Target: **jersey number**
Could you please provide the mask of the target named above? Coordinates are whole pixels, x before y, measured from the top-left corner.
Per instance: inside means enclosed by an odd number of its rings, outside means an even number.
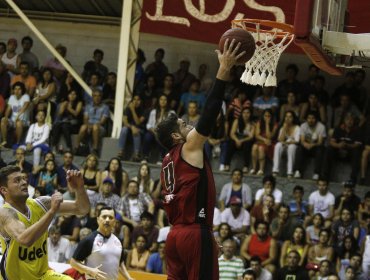
[[[164,176],[164,182],[166,190],[170,193],[173,193],[175,185],[174,168],[173,161],[172,161],[168,163],[168,165],[163,168]]]

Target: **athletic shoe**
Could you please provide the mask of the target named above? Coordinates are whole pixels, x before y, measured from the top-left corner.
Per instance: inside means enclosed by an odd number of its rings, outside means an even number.
[[[219,171],[222,171],[220,172],[225,171],[225,165],[224,164],[220,164],[219,169]]]
[[[253,175],[257,172],[253,169],[251,169],[249,173],[252,175]]]
[[[319,175],[318,174],[314,174],[312,178],[312,180],[318,181],[317,180],[319,179]]]
[[[301,178],[301,176],[300,171],[296,170],[298,171],[295,171],[294,176],[294,178],[298,178],[297,179]]]
[[[261,170],[260,169],[257,173],[258,176],[263,176],[264,174],[265,173]]]

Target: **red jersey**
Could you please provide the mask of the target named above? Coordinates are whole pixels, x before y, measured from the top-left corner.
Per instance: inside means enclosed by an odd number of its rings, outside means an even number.
[[[178,144],[171,149],[168,154],[164,157],[162,165],[161,176],[162,192],[164,196],[164,207],[170,222],[172,225],[183,224],[193,224],[195,223],[204,224],[211,228],[213,224],[213,216],[216,199],[216,190],[212,171],[209,162],[204,155],[204,167],[201,169],[193,166],[185,161],[181,155],[183,144]]]

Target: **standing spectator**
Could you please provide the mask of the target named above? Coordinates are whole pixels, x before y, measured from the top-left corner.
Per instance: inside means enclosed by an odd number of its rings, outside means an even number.
[[[284,119],[285,113],[288,111],[294,112],[297,118],[300,117],[301,108],[298,104],[296,94],[295,92],[289,92],[287,96],[287,103],[282,105],[280,109],[279,119],[280,121]]]
[[[231,198],[237,196],[242,202],[243,208],[248,209],[252,206],[252,193],[251,189],[247,184],[243,182],[243,172],[239,169],[235,169],[232,171],[231,182],[225,184],[222,188],[221,193],[219,198],[219,202],[220,210],[223,211],[226,207],[230,207]]]
[[[30,67],[28,63],[23,61],[21,61],[19,67],[19,74],[12,77],[11,81],[11,85],[13,85],[17,82],[21,82],[25,85],[27,94],[32,98],[34,95],[36,87],[36,78],[32,75],[30,73]]]
[[[166,268],[165,249],[165,242],[160,242],[158,245],[158,252],[155,252],[150,255],[146,268],[146,271],[151,273],[160,274],[166,274]]]
[[[100,211],[97,219],[99,227],[87,237],[81,241],[78,245],[71,261],[71,266],[80,272],[85,274],[89,277],[93,277],[95,279],[118,279],[120,269],[123,273],[124,277],[129,280],[133,280],[127,271],[123,259],[123,250],[120,240],[112,233],[115,222],[115,210],[108,207],[103,207]]]
[[[74,155],[73,155],[71,151],[65,151],[63,155],[63,164],[57,167],[58,181],[59,189],[61,192],[65,192],[67,189],[66,173],[69,170],[79,170],[79,168],[73,164]]]
[[[273,92],[274,88],[272,87],[263,87],[262,92],[262,96],[257,97],[254,102],[253,104],[254,112],[258,118],[261,117],[262,113],[267,109],[271,110],[272,114],[275,115],[279,106],[279,100],[277,97],[273,96]]]
[[[15,150],[15,160],[8,163],[8,165],[14,165],[20,168],[21,172],[25,172],[28,174],[32,172],[33,166],[30,162],[26,161],[25,156],[25,150],[19,147]]]
[[[262,261],[261,265],[273,274],[276,269],[275,263],[277,256],[277,246],[276,242],[268,233],[268,223],[261,221],[256,224],[256,234],[253,234],[247,237],[242,244],[240,250],[240,255],[248,261],[250,261],[253,256],[258,256]]]
[[[196,78],[195,75],[189,72],[190,65],[190,61],[188,59],[184,59],[180,61],[180,67],[177,71],[173,73],[174,79],[174,84],[175,88],[179,93],[183,93],[188,91],[192,83]]]
[[[158,238],[159,231],[154,222],[154,215],[146,211],[140,215],[140,225],[139,225],[133,229],[132,235],[131,239],[132,241],[137,240],[138,237],[142,235],[146,237],[147,242],[146,243],[146,249],[151,253],[152,253],[157,250],[156,249],[156,242]],[[133,241],[132,247],[135,247],[135,243]]]
[[[6,70],[6,65],[0,60],[0,94],[2,98],[3,101],[9,97],[10,91],[10,84],[11,80],[10,76]]]
[[[53,148],[59,152],[63,152],[65,148],[61,145],[58,145],[63,134],[67,146],[66,150],[72,151],[72,141],[71,134],[77,134],[82,121],[82,116],[83,104],[75,89],[71,89],[68,95],[67,100],[58,105],[56,117],[56,120],[53,124],[53,129],[52,131],[53,135],[52,140],[52,144]]]
[[[275,205],[275,209],[277,209],[282,201],[283,195],[282,191],[277,188],[276,187],[276,178],[270,175],[265,175],[263,178],[262,182],[263,184],[263,188],[257,190],[255,197],[255,201],[257,205],[262,203],[266,195],[272,195],[274,198]]]
[[[204,93],[199,91],[200,85],[200,84],[199,80],[195,79],[191,82],[189,90],[190,91],[182,93],[179,106],[177,110],[177,114],[179,115],[183,112],[187,112],[188,111],[189,103],[192,101],[197,103],[200,112],[203,108],[205,103],[206,97]]]
[[[298,222],[296,218],[288,216],[290,215],[290,210],[288,206],[282,203],[279,207],[278,211],[278,215],[272,222],[270,226],[271,236],[275,239],[280,242],[283,242],[290,239],[293,235],[295,229],[298,224]]]
[[[290,252],[294,250],[298,252],[300,256],[299,266],[303,266],[306,262],[306,259],[308,251],[308,246],[306,243],[306,234],[304,228],[301,226],[296,226],[290,239],[291,240],[287,240],[283,243],[280,255],[280,267],[284,267],[287,263],[287,256]]]
[[[7,43],[6,53],[3,54],[1,58],[2,62],[4,63],[9,74],[12,77],[18,73],[18,68],[21,61],[19,56],[16,52],[17,46],[17,40],[14,38],[10,38]]]
[[[46,115],[44,111],[38,111],[36,117],[37,122],[31,125],[28,130],[25,142],[25,145],[19,146],[28,152],[33,151],[33,166],[36,167],[40,165],[41,158],[41,154],[49,151],[48,139],[50,133],[50,129],[49,125],[45,123],[45,119]]]
[[[278,129],[278,124],[275,122],[273,114],[270,109],[267,109],[262,112],[260,119],[257,123],[255,133],[255,143],[252,147],[252,170],[249,172],[253,175],[257,172],[257,175],[261,176],[264,174],[266,157],[272,160],[274,151],[276,136]],[[257,167],[259,164],[259,170],[257,171]]]
[[[276,97],[279,99],[281,105],[287,103],[288,92],[292,92],[301,93],[302,86],[300,82],[296,79],[297,73],[298,75],[299,70],[296,64],[289,64],[286,68],[286,79],[281,80],[278,84],[277,89]],[[300,100],[301,99],[299,95],[298,100]]]
[[[2,142],[0,145],[3,147],[7,145],[8,128],[10,127],[15,128],[15,144],[20,144],[23,135],[23,131],[25,127],[29,126],[30,121],[29,118],[29,111],[28,109],[30,101],[30,98],[26,91],[24,84],[20,82],[16,82],[12,87],[13,93],[9,98],[8,103],[4,116],[1,120],[1,128]]]
[[[243,110],[243,109],[252,107],[251,100],[247,99],[247,95],[245,91],[241,88],[237,88],[235,97],[230,104],[227,110],[226,115],[227,119],[231,122],[234,120],[239,118]]]
[[[343,183],[343,190],[341,194],[335,198],[335,214],[336,218],[340,218],[340,212],[345,208],[349,209],[354,215],[355,216],[351,218],[353,218],[357,217],[358,210],[361,202],[361,199],[354,193],[355,185],[352,181],[348,181]]]
[[[351,236],[357,241],[359,237],[360,233],[360,227],[358,222],[355,218],[354,220],[354,215],[352,211],[350,209],[346,208],[342,208],[341,212],[340,213],[340,219],[334,222],[332,226],[333,237],[332,240],[334,246],[337,250],[337,252],[342,245],[343,245],[344,239],[347,236]]]
[[[85,63],[84,68],[84,72],[83,70],[82,76],[85,81],[85,82],[89,82],[92,74],[95,73],[99,73],[101,79],[100,82],[101,83],[104,81],[108,73],[108,69],[104,64],[103,66],[102,61],[104,58],[104,53],[103,51],[99,49],[95,49],[93,53],[93,60],[91,60]]]
[[[310,216],[319,213],[322,215],[325,220],[325,227],[330,226],[331,222],[334,217],[334,210],[335,198],[333,194],[329,190],[328,185],[328,181],[322,179],[318,179],[317,184],[318,190],[311,193],[309,197],[309,208]]]
[[[323,159],[324,151],[324,142],[326,138],[326,132],[325,127],[317,118],[317,114],[313,111],[309,111],[306,116],[306,121],[300,127],[300,144],[297,150],[295,165],[295,170],[294,178],[300,178],[304,170],[304,163],[306,163],[309,155],[314,155],[315,160],[313,180],[318,180],[319,176],[321,172],[321,167]]]
[[[239,257],[235,256],[236,250],[237,245],[235,241],[231,239],[227,239],[222,244],[222,248],[223,254],[218,258],[219,270],[219,280],[239,280],[243,273],[244,267],[243,261]]]
[[[53,79],[53,74],[51,70],[52,69],[44,68],[41,74],[41,80],[39,84],[37,86],[33,100],[32,99],[36,111],[42,110],[46,110],[48,106],[49,102],[51,103],[52,113],[55,111],[56,103],[56,85]]]
[[[170,109],[170,105],[168,101],[168,97],[163,94],[159,96],[159,101],[155,109],[151,110],[148,121],[146,125],[146,130],[143,141],[143,156],[145,160],[148,160],[150,151],[154,142],[158,145],[155,146],[160,149],[160,155],[159,162],[164,157],[165,151],[159,144],[156,140],[154,131],[157,124],[163,120],[167,118],[170,113],[174,113],[174,111]]]
[[[249,166],[250,160],[251,151],[255,134],[255,125],[252,121],[252,113],[251,108],[244,108],[241,113],[238,119],[236,119],[233,121],[230,133],[230,140],[231,138],[230,144],[226,158],[225,170],[229,169],[233,154],[235,153],[235,151],[240,149],[242,150],[243,160],[244,160],[243,173],[247,174]]]
[[[61,236],[61,229],[54,225],[49,228],[49,235],[47,244],[48,258],[48,262],[68,263],[70,259],[73,252],[72,246],[70,242],[67,238]]]
[[[250,269],[252,269],[256,274],[256,280],[272,280],[273,278],[271,272],[270,272],[266,269],[262,267],[261,261],[260,257],[256,256],[252,256],[250,260]]]
[[[153,75],[158,86],[162,86],[163,81],[165,76],[168,72],[168,70],[167,66],[163,63],[163,58],[164,60],[165,53],[164,49],[160,48],[155,51],[154,59],[155,58],[154,62],[150,63],[146,68],[145,71],[146,75]]]
[[[287,152],[287,174],[288,178],[293,178],[293,170],[296,154],[297,147],[299,143],[300,139],[300,128],[298,124],[297,119],[292,111],[286,111],[284,118],[283,123],[279,131],[278,142],[275,146],[274,150],[273,169],[273,174],[276,176],[279,172],[280,168],[280,164],[282,157],[283,152]]]
[[[101,176],[102,180],[103,180],[108,177],[111,178],[114,183],[115,188],[114,186],[113,192],[118,195],[122,197],[126,192],[127,190],[127,186],[129,177],[127,172],[122,168],[122,164],[119,158],[114,157],[112,158],[111,158]]]
[[[306,270],[300,266],[299,265],[300,260],[300,256],[298,252],[295,250],[293,250],[288,253],[287,260],[287,265],[279,269],[277,275],[277,279],[280,280],[286,280],[295,279],[304,280],[308,280],[310,279]]]
[[[39,68],[39,62],[38,58],[31,50],[33,46],[33,40],[30,36],[26,36],[22,38],[21,42],[23,50],[23,52],[19,54],[20,60],[22,62],[27,62],[30,67],[31,74],[32,73],[37,72]]]
[[[114,112],[115,100],[116,94],[117,74],[114,72],[109,72],[107,75],[106,80],[103,87],[103,98],[102,96],[103,103],[104,103],[109,106],[110,111]]]
[[[324,160],[323,173],[322,171],[324,177],[329,180],[330,176],[332,163],[334,160],[334,158],[350,158],[351,162],[351,171],[350,178],[353,182],[357,182],[357,175],[360,168],[360,163],[362,148],[362,141],[359,129],[355,125],[354,121],[354,116],[351,114],[347,114],[342,125],[334,129],[334,133],[330,140],[326,153]]]
[[[326,110],[325,106],[320,103],[319,100],[317,93],[313,92],[309,94],[308,102],[303,104],[302,106],[301,113],[299,116],[301,122],[305,121],[309,112],[315,112],[316,114],[316,119],[324,124],[326,124],[327,121]]]
[[[123,126],[120,133],[119,140],[119,147],[120,151],[118,155],[119,158],[123,159],[125,155],[126,145],[127,139],[129,135],[132,135],[134,148],[134,153],[131,159],[136,162],[140,161],[140,154],[142,137],[144,133],[145,123],[144,111],[141,105],[141,99],[139,95],[134,95],[131,101],[127,106],[124,112],[123,119]]]
[[[118,209],[121,203],[120,198],[118,195],[112,192],[114,185],[114,184],[111,178],[107,177],[102,182],[101,188],[100,192],[98,192],[91,196],[91,208],[94,209],[98,204],[99,203],[103,203],[107,206],[111,207],[114,209]]]
[[[80,145],[82,141],[87,135],[91,135],[92,139],[93,153],[98,154],[98,146],[101,139],[106,132],[104,126],[107,120],[110,116],[109,114],[109,110],[108,106],[102,103],[102,91],[94,91],[92,95],[93,97],[93,104],[86,107],[84,114],[84,122],[80,129],[77,140],[77,144],[76,151]]]
[[[181,116],[181,119],[188,125],[195,127],[197,124],[199,120],[200,116],[199,112],[198,103],[194,101],[190,101],[188,104],[185,114]]]

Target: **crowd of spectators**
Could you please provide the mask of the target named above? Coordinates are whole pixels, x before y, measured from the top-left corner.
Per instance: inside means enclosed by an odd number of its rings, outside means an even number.
[[[205,148],[207,157],[219,159],[219,170],[223,172],[231,171],[232,159],[240,153],[243,165],[232,170],[231,181],[223,186],[215,209],[214,226],[215,239],[222,245],[219,261],[221,279],[368,279],[370,263],[370,192],[362,200],[353,193],[356,183],[365,181],[370,150],[370,133],[365,129],[370,111],[370,96],[364,85],[365,71],[347,72],[343,84],[332,90],[325,90],[325,80],[315,65],[309,66],[305,81],[297,81],[298,67],[292,64],[287,66],[285,79],[279,81],[278,86],[261,88],[243,84],[239,80],[243,67],[235,67],[225,94],[225,102]],[[159,48],[155,53],[154,61],[144,68],[145,54],[139,49],[134,93],[124,112],[117,157],[111,158],[104,170],[99,169],[99,159],[102,137],[109,134],[110,113],[114,107],[116,74],[103,65],[104,51],[97,49],[93,52],[93,60],[86,62],[82,76],[92,89],[92,96],[84,92],[74,79],[56,59],[52,57],[41,66],[36,54],[31,53],[33,38],[25,37],[21,40],[23,51],[17,54],[17,40],[9,39],[7,43],[0,43],[0,82],[1,148],[14,148],[15,160],[9,163],[1,162],[2,167],[8,164],[17,165],[29,177],[29,197],[53,194],[55,190],[62,191],[64,199],[74,200],[74,193],[65,180],[66,169],[81,169],[91,206],[91,212],[86,217],[59,216],[49,230],[49,261],[67,262],[72,258],[78,243],[98,228],[97,218],[100,209],[106,206],[115,209],[116,221],[114,233],[119,239],[126,253],[125,257],[127,269],[166,273],[165,241],[170,228],[162,207],[159,178],[152,178],[148,161],[160,162],[166,151],[156,143],[154,130],[157,124],[169,114],[175,113],[192,125],[196,124],[212,83],[205,64],[200,65],[198,74],[190,73],[190,60],[180,60],[179,69],[171,74],[164,62],[165,51]],[[284,204],[283,192],[275,187],[279,176],[284,169],[288,178],[302,178],[310,156],[314,157],[314,172],[310,175],[317,183],[317,191],[310,193],[308,201],[303,200],[304,189],[298,184],[293,191],[294,200]],[[341,196],[335,197],[329,190],[333,161],[338,158],[350,160],[351,170]],[[142,162],[135,177],[131,178],[121,165],[124,158]],[[254,194],[242,177],[248,174],[261,176],[262,186]],[[75,155],[85,156],[84,166],[77,166],[73,161]],[[59,44],[56,48],[63,57],[67,56],[67,48]],[[56,161],[56,153],[63,153],[63,163],[58,165]],[[25,159],[25,153],[33,153],[33,163]],[[71,134],[77,134],[77,144],[73,146]],[[61,145],[61,136],[65,137],[65,146]]]

